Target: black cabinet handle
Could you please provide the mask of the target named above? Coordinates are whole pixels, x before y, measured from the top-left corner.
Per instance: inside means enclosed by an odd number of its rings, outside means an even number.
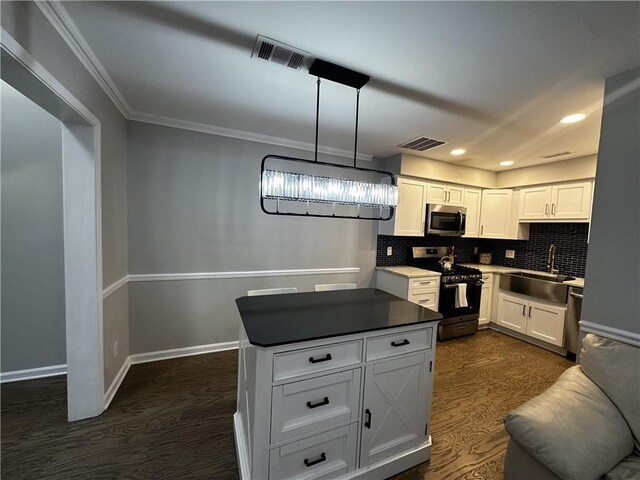
[[[526,314],[526,305],[523,305],[523,310],[522,315],[525,316]]]
[[[528,316],[531,318],[532,314],[531,316],[532,311],[532,307],[530,305],[529,308]]]
[[[365,411],[366,419],[364,423],[364,426],[369,429],[371,428],[371,419],[372,417],[371,413],[369,409],[366,409]]]
[[[309,357],[309,362],[312,363],[317,363],[332,360],[332,355],[330,354],[326,354],[326,356],[319,358]]]
[[[318,459],[311,461],[309,459],[305,459],[304,462],[307,468],[312,466],[320,463],[326,461],[326,455],[323,451]]]
[[[393,347],[397,347],[407,345],[411,344],[410,343],[408,339],[404,339],[402,342],[398,343],[397,343],[393,341],[392,340],[391,344]]]
[[[309,409],[313,409],[322,406],[327,405],[330,403],[328,397],[323,397],[325,398],[321,401],[317,403],[313,404],[309,401],[306,404]]]

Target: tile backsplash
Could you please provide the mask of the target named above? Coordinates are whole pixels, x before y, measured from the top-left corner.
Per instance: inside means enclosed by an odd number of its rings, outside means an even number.
[[[429,236],[425,237],[399,237],[378,235],[376,266],[384,266],[403,265],[409,262],[411,246],[455,246],[459,262],[477,262],[478,257],[474,252],[474,248],[478,247],[480,252],[488,252],[492,254],[492,264],[542,271],[547,271],[548,250],[551,244],[556,245],[556,266],[561,273],[581,277],[585,277],[587,249],[588,223],[539,223],[530,225],[530,237],[528,241]],[[515,251],[515,259],[505,258],[506,249]],[[390,245],[393,251],[392,256],[386,256],[386,249]]]

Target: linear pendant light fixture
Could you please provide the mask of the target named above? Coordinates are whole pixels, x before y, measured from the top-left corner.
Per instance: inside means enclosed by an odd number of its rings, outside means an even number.
[[[280,215],[358,219],[367,220],[388,220],[393,217],[398,198],[398,189],[395,175],[386,171],[357,167],[357,150],[360,89],[370,80],[369,76],[316,58],[308,73],[317,77],[317,93],[316,110],[315,151],[313,160],[275,155],[268,155],[263,158],[261,165],[260,198],[261,209],[267,214]],[[353,166],[336,164],[318,161],[318,141],[320,93],[321,77],[356,89],[356,115]],[[267,167],[267,163],[276,163],[276,167]],[[331,174],[340,171],[339,175]]]

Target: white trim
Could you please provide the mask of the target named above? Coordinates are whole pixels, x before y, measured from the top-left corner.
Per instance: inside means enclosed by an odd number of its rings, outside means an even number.
[[[239,271],[233,272],[205,272],[183,273],[142,274],[132,274],[128,275],[128,282],[134,282],[165,281],[188,280],[219,279],[244,278],[269,277],[290,276],[320,275],[335,274],[345,274],[360,273],[360,267],[349,267],[347,268],[298,269],[286,270]]]
[[[57,365],[14,371],[0,373],[0,383],[6,383],[29,380],[62,375],[66,375],[67,371],[67,364],[60,364],[62,365]]]
[[[286,147],[312,152],[316,149],[314,144],[278,137],[241,130],[231,129],[204,123],[189,121],[155,114],[133,111],[127,118],[134,121],[188,130],[203,133],[239,139],[273,145]],[[348,158],[353,159],[353,151],[319,145],[318,150],[319,153]],[[359,152],[357,156],[358,160],[368,161],[372,161],[373,155]]]
[[[8,33],[4,28],[0,28],[0,43],[2,48],[34,75],[39,81],[52,91],[80,115],[86,119],[92,126],[100,126],[100,121],[72,94],[44,68],[41,64]]]
[[[131,364],[131,357],[127,357],[125,361],[118,372],[104,396],[104,410],[106,410],[109,406],[127,374],[130,368]]]
[[[237,349],[239,342],[237,341],[231,341],[229,342],[217,343],[172,349],[145,353],[130,355],[129,359],[131,364],[138,364],[189,356],[211,353]]]
[[[51,0],[34,2],[41,11],[45,17],[58,33],[87,70],[126,119],[132,111],[128,103],[109,75],[104,67],[97,58],[62,4],[58,1],[52,1]]]
[[[593,333],[628,344],[640,347],[640,333],[629,332],[608,326],[590,322],[582,321],[582,319],[579,323],[581,330],[588,333]]]
[[[103,290],[102,295],[103,300],[105,299],[121,287],[127,284],[129,280],[127,275],[126,275],[121,278],[115,282],[113,283]]]
[[[124,96],[88,44],[61,2],[57,0],[36,1],[35,3],[45,17],[125,118],[130,120],[234,138],[309,151],[315,151],[314,144],[247,131],[231,129],[214,125],[173,118],[161,115],[133,110]],[[318,151],[325,154],[348,158],[353,158],[353,151],[325,146],[319,146]],[[364,161],[372,161],[373,155],[364,153],[358,153],[357,158]]]
[[[235,441],[239,474],[240,480],[251,480],[249,460],[249,455],[247,449],[247,440],[244,435],[244,431],[242,427],[242,421],[240,412],[235,412],[233,416],[234,422],[234,437]]]

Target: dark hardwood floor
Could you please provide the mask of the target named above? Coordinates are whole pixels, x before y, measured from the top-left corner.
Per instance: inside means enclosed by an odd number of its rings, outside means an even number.
[[[238,478],[232,424],[236,395],[237,351],[229,351],[133,366],[108,410],[99,417],[70,424],[66,423],[66,392],[65,377],[6,384],[1,386],[1,475],[3,480],[34,479],[209,479],[221,480]],[[438,344],[432,415],[433,450],[430,462],[396,476],[396,480],[413,480],[502,479],[502,466],[507,439],[501,420],[508,411],[546,389],[572,363],[562,357],[493,331],[481,331],[477,335]]]

